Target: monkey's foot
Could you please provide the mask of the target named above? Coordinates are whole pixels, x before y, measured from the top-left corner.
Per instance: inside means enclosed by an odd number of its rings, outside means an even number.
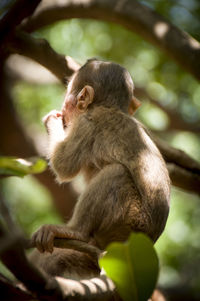
[[[35,246],[41,253],[46,252],[44,251],[52,253],[53,252],[54,244],[54,238],[63,238],[79,240],[87,242],[87,239],[83,237],[80,233],[67,228],[67,226],[47,225],[43,225],[34,233],[31,239],[31,245]]]

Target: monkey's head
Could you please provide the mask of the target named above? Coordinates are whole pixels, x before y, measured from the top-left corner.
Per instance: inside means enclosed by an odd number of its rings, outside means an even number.
[[[73,75],[69,83],[62,113],[63,113],[64,123],[67,124],[73,116],[97,106],[114,107],[132,115],[140,105],[140,102],[133,96],[134,85],[130,75],[126,69],[115,63],[102,61],[95,59],[90,59]]]

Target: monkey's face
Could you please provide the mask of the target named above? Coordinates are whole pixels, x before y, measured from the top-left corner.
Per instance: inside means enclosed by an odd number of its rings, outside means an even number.
[[[72,88],[73,78],[72,78],[68,85],[67,90],[67,91],[64,102],[62,107],[62,111],[63,121],[64,125],[67,126],[77,114],[78,113],[77,110],[76,106],[77,104],[77,99],[73,94],[71,90],[72,90]]]
[[[63,104],[62,109],[63,122],[66,127],[75,117],[76,117],[78,112],[76,106],[77,101],[75,96],[67,93]]]

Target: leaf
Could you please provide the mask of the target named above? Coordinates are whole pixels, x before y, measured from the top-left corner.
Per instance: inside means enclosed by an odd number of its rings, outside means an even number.
[[[34,174],[43,172],[46,168],[48,163],[44,160],[39,158],[33,157],[35,158],[29,158],[28,160],[14,157],[8,157],[0,156],[0,175],[7,176],[17,176],[22,177],[28,174]]]
[[[127,242],[123,243],[111,243],[107,248],[107,252],[105,256],[100,259],[100,266],[103,267],[107,274],[114,282],[120,295],[124,301],[147,301],[151,296],[156,284],[158,275],[158,258],[156,253],[154,249],[152,241],[145,235],[141,233],[132,233],[129,238]]]

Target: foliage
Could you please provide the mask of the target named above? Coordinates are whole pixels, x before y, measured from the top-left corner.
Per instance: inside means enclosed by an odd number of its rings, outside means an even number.
[[[161,269],[159,282],[164,286],[190,286],[195,291],[199,291],[200,275],[199,265],[200,257],[200,214],[199,197],[191,194],[190,195],[174,188],[172,192],[173,197],[169,217],[166,228],[163,234],[156,244],[155,247],[160,259]]]
[[[143,234],[139,233],[132,233],[129,238],[127,242],[123,243],[113,243],[108,246],[106,250],[107,252],[105,256],[100,260],[100,264],[104,269],[109,277],[113,280],[117,288],[120,295],[124,301],[146,301],[151,295],[156,284],[158,273],[158,259],[156,253],[154,249],[153,244],[149,238]]]
[[[43,130],[44,132],[44,127],[42,123],[42,117],[53,108],[59,110],[64,98],[65,88],[59,84],[53,84],[39,85],[19,82],[14,88],[13,91],[13,95],[16,100],[16,106],[19,113],[22,118],[25,126],[35,125],[33,127],[39,131]]]
[[[46,38],[54,49],[60,53],[70,55],[81,63],[93,56],[118,62],[125,66],[130,72],[136,85],[147,90],[150,96],[156,99],[161,104],[177,113],[189,124],[194,124],[200,121],[200,87],[198,82],[179,67],[169,58],[139,37],[118,25],[96,21],[72,19],[68,21],[62,21],[42,29],[33,35]],[[171,208],[167,225],[164,233],[155,245],[160,259],[161,265],[160,283],[165,286],[181,285],[179,286],[189,285],[197,291],[200,287],[199,259],[200,249],[200,238],[199,234],[200,224],[200,210],[199,199],[195,196],[173,188],[171,200]],[[29,234],[41,224],[60,221],[51,204],[51,198],[46,189],[37,183],[37,181],[28,176],[23,180],[15,178],[4,179],[3,188],[12,209],[15,213],[18,221]],[[16,107],[26,127],[36,127],[41,135],[41,117],[52,109],[59,109],[64,95],[64,90],[62,86],[56,83],[52,85],[46,84],[39,85],[22,82],[18,82],[12,89]],[[184,150],[200,161],[200,142],[197,134],[187,131],[168,130],[169,118],[168,114],[153,104],[148,99],[142,98],[143,103],[136,116],[150,128],[171,144]],[[178,26],[200,40],[200,0],[169,0],[165,1],[157,0],[138,0],[146,5],[151,7]]]
[[[3,188],[3,192],[6,198],[8,197],[10,210],[13,214],[17,220],[17,224],[19,224],[26,233],[30,235],[38,228],[40,224],[44,222],[49,223],[59,223],[60,220],[53,209],[50,202],[50,197],[44,187],[40,185],[32,178],[26,178],[22,181],[18,177],[23,177],[29,174],[34,174],[43,172],[47,166],[47,162],[40,158],[30,158],[27,160],[19,158],[11,157],[0,156],[0,176],[4,177],[9,176],[17,176],[14,178],[10,178],[7,180],[2,181],[1,186]],[[13,279],[13,276],[7,268],[0,263],[0,271],[6,276],[11,279]],[[38,200],[38,204],[36,204],[36,200]],[[49,215],[52,218],[48,219]]]
[[[147,90],[150,96],[154,98],[161,104],[172,110],[178,111],[181,117],[190,124],[197,123],[200,119],[200,91],[198,82],[167,58],[159,51],[151,45],[145,42],[134,34],[115,24],[92,21],[72,19],[74,20],[59,22],[52,26],[49,26],[35,33],[35,37],[45,37],[56,50],[61,53],[70,55],[83,64],[88,57],[97,57],[118,62],[125,66],[130,72],[136,85]],[[53,108],[61,103],[61,94],[58,89],[58,85],[54,85],[54,93],[52,87],[43,84],[36,88],[35,85],[25,84],[20,83],[14,90],[14,94],[18,108],[21,111],[24,105],[29,106],[29,111],[31,115],[36,111],[36,107],[40,105],[41,111],[48,103]],[[169,118],[165,111],[162,110],[143,97],[143,104],[137,115],[147,126],[161,133],[166,130],[169,124]],[[171,131],[166,138],[170,141],[178,132]],[[28,92],[30,103],[25,101]],[[50,95],[48,101],[46,96],[47,94]],[[44,106],[44,100],[46,100],[46,104]],[[46,94],[45,96],[44,93],[46,87]],[[42,100],[41,95],[44,95]],[[199,154],[197,159],[200,159]]]
[[[200,40],[199,23],[200,8],[200,4],[199,0],[170,0],[166,1],[156,0],[139,0],[139,2],[143,3],[148,6],[154,9],[159,13],[168,19],[177,26],[188,32],[198,40]]]
[[[35,174],[43,172],[46,168],[48,163],[44,160],[39,158],[29,158],[29,160],[13,157],[8,157],[0,156],[0,175],[12,176],[16,176],[23,177],[28,174]]]

